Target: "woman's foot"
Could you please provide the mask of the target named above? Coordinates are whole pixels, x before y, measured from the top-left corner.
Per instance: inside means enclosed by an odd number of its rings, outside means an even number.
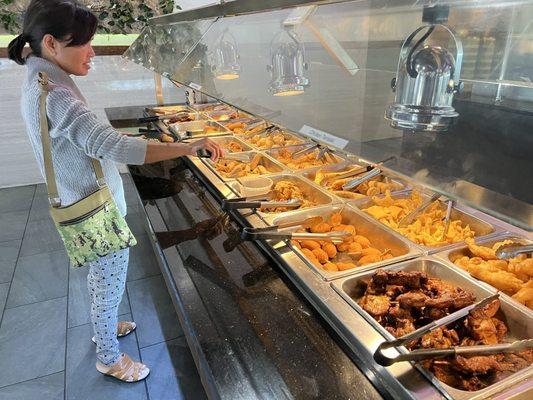
[[[117,323],[117,337],[122,337],[126,336],[132,332],[136,329],[136,325],[135,322],[123,321]],[[96,341],[94,335],[91,340],[96,344]]]
[[[97,360],[96,365],[96,369],[100,372],[105,375],[111,376],[119,380],[130,383],[140,381],[146,378],[150,372],[148,367],[140,362],[134,362],[126,353],[122,353],[118,361],[114,364],[110,365],[106,365]]]

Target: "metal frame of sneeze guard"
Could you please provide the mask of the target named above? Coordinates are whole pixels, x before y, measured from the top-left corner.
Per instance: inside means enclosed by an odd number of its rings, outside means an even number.
[[[237,0],[183,12],[152,18],[146,28],[144,40],[145,49],[139,43],[136,53],[128,50],[126,57],[168,78],[176,85],[186,86],[194,102],[210,101],[207,96],[224,102],[238,109],[266,119],[294,132],[300,132],[311,123],[313,130],[347,141],[345,151],[372,161],[386,157],[385,151],[403,152],[391,170],[403,177],[416,177],[410,181],[445,195],[526,230],[531,230],[532,205],[525,204],[523,195],[517,196],[503,183],[490,188],[483,177],[470,181],[466,169],[444,168],[437,170],[426,154],[423,163],[410,161],[407,147],[395,145],[403,140],[383,119],[383,111],[391,101],[381,94],[390,94],[389,83],[394,74],[392,69],[373,69],[365,58],[373,44],[388,46],[387,63],[392,56],[392,43],[407,37],[397,29],[406,29],[405,35],[418,25],[418,15],[431,1],[387,1],[377,9],[374,1],[337,0],[333,1],[275,0],[267,3],[247,0]],[[272,64],[269,44],[276,33],[286,28],[295,29],[307,53],[304,85],[278,80],[282,86],[298,86],[293,92],[306,92],[292,100],[274,96],[268,85],[276,81],[264,67]],[[228,27],[238,47],[240,78],[224,81],[215,79],[208,56],[214,49],[217,40]],[[454,8],[481,8],[485,14],[489,7],[500,11],[500,22],[506,24],[508,2],[488,0],[470,6],[459,0],[446,1],[453,13],[448,27],[437,23],[423,26],[438,26],[435,33],[442,28],[451,33],[459,32],[457,39],[465,40],[464,28],[470,17],[457,21],[459,13]],[[400,19],[404,13],[412,14],[411,22],[394,22],[397,26],[391,35],[381,38],[377,32],[370,37],[359,37],[352,26],[365,18],[376,18],[378,25],[385,14]],[[467,85],[460,99],[463,103],[475,102],[470,99],[472,62],[462,64],[459,40],[456,45],[458,56],[452,51],[454,44],[442,35],[456,59],[455,67],[446,83],[455,82],[452,91],[456,91],[459,78]],[[444,109],[464,111],[455,104],[439,109],[427,124],[435,131],[446,128],[457,113],[447,114]],[[385,146],[377,151],[366,143],[377,139],[398,139],[392,147]],[[335,24],[335,18],[346,18],[342,29]],[[406,115],[405,109],[396,109],[394,115]],[[308,110],[316,105],[318,109],[311,118]],[[470,44],[465,42],[466,56],[470,56]],[[512,2],[520,7],[533,1]],[[428,145],[428,152],[435,147],[428,141],[422,141]],[[320,98],[329,99],[318,107]],[[423,120],[423,113],[414,113]],[[350,113],[348,105],[357,110]],[[393,63],[399,64],[396,54]],[[360,95],[353,90],[363,89]],[[189,32],[189,40],[182,40]],[[379,105],[379,116],[374,110]],[[327,144],[332,147],[339,146],[334,143]],[[159,56],[158,46],[163,46]],[[458,183],[450,187],[450,181]],[[331,83],[329,92],[326,83]]]

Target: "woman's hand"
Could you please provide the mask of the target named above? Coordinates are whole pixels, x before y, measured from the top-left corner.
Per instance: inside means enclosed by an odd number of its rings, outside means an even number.
[[[214,163],[220,158],[224,156],[224,150],[216,143],[208,138],[203,138],[188,144],[189,150],[188,155],[196,156],[198,151],[202,149],[208,151],[212,154],[210,158]]]

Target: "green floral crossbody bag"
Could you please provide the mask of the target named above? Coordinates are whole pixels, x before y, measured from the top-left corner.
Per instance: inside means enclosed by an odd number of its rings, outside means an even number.
[[[43,72],[39,72],[40,98],[40,125],[44,164],[51,216],[65,245],[66,251],[73,266],[79,267],[88,262],[95,261],[101,257],[119,250],[134,246],[136,241],[125,220],[120,213],[105,182],[103,171],[99,161],[91,159],[98,186],[95,192],[68,206],[62,206],[58,193],[51,153],[51,144],[46,109],[46,100],[50,88],[47,75]]]

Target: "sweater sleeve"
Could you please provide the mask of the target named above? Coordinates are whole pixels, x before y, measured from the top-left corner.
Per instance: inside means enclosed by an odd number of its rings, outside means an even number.
[[[139,165],[144,163],[147,146],[147,141],[128,137],[121,134],[108,123],[100,121],[96,115],[83,102],[78,99],[66,88],[57,87],[50,91],[47,100],[47,114],[50,126],[50,134],[51,138],[63,136],[67,138],[78,148],[90,157],[98,159],[109,159],[116,162]]]

